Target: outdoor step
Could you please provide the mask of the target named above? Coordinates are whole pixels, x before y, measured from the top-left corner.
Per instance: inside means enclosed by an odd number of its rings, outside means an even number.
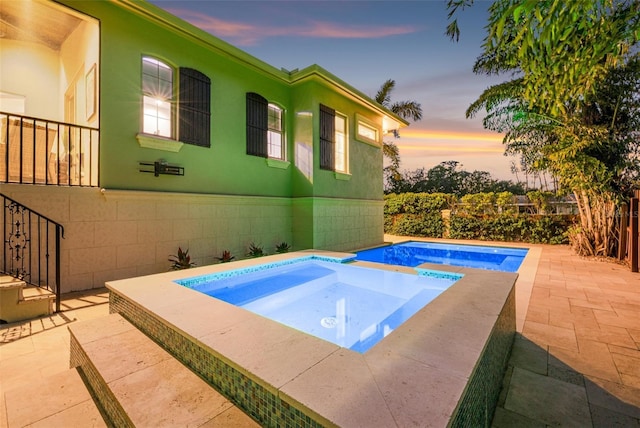
[[[210,426],[256,427],[260,426],[185,366],[118,314],[112,314],[108,316],[70,325],[71,341],[71,364],[82,372],[113,426],[124,427],[201,426],[206,424]]]
[[[2,276],[0,279],[0,320],[4,323],[11,323],[49,315],[53,313],[53,303],[55,300],[55,295],[49,291],[40,287],[26,286],[24,281],[8,276]]]
[[[107,426],[89,392],[76,369],[71,369],[46,378],[39,382],[14,389],[5,392],[5,396],[8,428],[31,426],[36,427],[103,427]]]
[[[11,276],[2,274],[1,276],[0,274],[0,288],[24,287],[26,284],[25,282],[21,280]]]
[[[33,286],[27,286],[22,289],[22,296],[23,300],[37,300],[46,299],[55,300],[55,294],[48,290],[44,288]]]

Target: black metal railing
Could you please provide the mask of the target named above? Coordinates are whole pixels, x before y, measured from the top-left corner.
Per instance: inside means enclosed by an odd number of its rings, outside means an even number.
[[[98,187],[99,146],[99,129],[15,114],[0,112],[0,182],[28,184],[36,184]]]
[[[61,292],[60,273],[60,241],[64,236],[64,229],[62,225],[6,196],[0,193],[3,204],[2,217],[3,230],[2,263],[2,271],[9,275],[20,279],[29,284],[50,290],[56,294],[56,312],[60,312],[60,296]]]

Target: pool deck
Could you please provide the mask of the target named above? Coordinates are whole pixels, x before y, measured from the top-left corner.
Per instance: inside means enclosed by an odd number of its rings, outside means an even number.
[[[532,245],[540,252],[535,266],[525,266],[518,281],[516,299],[519,327],[501,397],[493,422],[494,427],[592,426],[597,427],[623,426],[640,427],[640,275],[619,264],[582,259],[565,246]],[[47,379],[69,369],[69,323],[108,315],[107,293],[105,288],[91,292],[67,295],[62,302],[63,312],[42,319],[0,326],[0,428],[8,427],[5,397],[31,385],[36,390]]]

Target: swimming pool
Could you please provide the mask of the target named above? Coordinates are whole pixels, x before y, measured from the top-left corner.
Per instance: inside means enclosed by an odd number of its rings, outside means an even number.
[[[297,261],[279,265],[269,265],[268,269],[252,269],[175,281],[180,284],[330,342],[345,348],[364,353],[448,288],[462,276],[450,273],[427,271],[418,275],[347,265],[339,263],[309,258],[302,258]]]
[[[515,286],[516,274],[476,269],[467,271],[464,276],[368,351],[362,355],[176,283],[187,278],[214,276],[221,277],[309,256],[345,261],[354,259],[352,254],[313,250],[274,255],[114,281],[105,283],[110,292],[110,312],[119,313],[231,400],[263,426],[317,427],[322,426],[359,427],[381,426],[398,427],[415,426],[427,421],[436,426],[482,426],[494,412],[515,333]],[[457,274],[455,267],[443,266],[439,270]],[[425,390],[434,392],[425,399]]]
[[[486,246],[440,243],[411,241],[357,252],[356,260],[367,261],[404,266],[415,267],[423,263],[431,263],[476,268],[509,272],[516,272],[527,254],[528,249]]]

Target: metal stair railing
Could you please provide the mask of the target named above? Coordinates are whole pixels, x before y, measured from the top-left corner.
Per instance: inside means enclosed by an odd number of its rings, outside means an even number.
[[[29,284],[55,292],[56,300],[55,312],[60,312],[61,283],[60,278],[60,239],[64,237],[64,227],[60,224],[5,195],[0,193],[3,208],[1,213],[3,228],[3,237],[1,269],[6,274],[24,281]]]

